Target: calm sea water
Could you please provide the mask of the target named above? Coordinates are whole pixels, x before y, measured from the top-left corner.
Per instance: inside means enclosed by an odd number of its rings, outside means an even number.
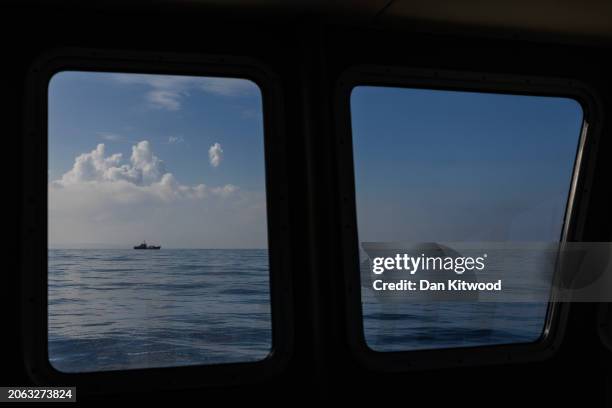
[[[76,372],[253,361],[264,359],[270,352],[272,335],[269,284],[268,254],[266,250],[188,250],[170,249],[139,251],[131,250],[49,250],[49,358],[54,368],[66,372]],[[374,350],[385,351],[535,341],[542,332],[547,304],[497,304],[493,303],[465,304],[438,302],[434,304],[399,304],[383,302],[364,293],[364,324],[366,340]]]
[[[271,314],[269,297],[268,258],[266,250],[128,250],[49,250],[48,266],[49,270],[49,358],[54,368],[67,372],[73,372],[251,361],[263,360],[271,350]]]

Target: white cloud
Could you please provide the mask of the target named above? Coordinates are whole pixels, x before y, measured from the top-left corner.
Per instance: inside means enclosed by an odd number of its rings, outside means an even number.
[[[233,78],[198,77],[154,75],[142,74],[115,74],[111,77],[116,81],[127,84],[142,85],[148,88],[145,97],[151,107],[175,111],[180,109],[182,105],[182,100],[193,91],[199,91],[229,97],[248,95],[258,91],[258,87],[251,81],[243,79]]]
[[[216,142],[210,147],[208,152],[209,156],[210,165],[213,167],[218,167],[220,164],[223,158],[223,150],[220,144]]]
[[[167,171],[164,162],[154,154],[149,141],[142,141],[133,146],[129,160],[124,160],[120,153],[108,154],[104,144],[100,144],[94,149],[75,158],[74,166],[60,178],[48,184],[49,235],[49,247],[106,246],[128,248],[144,240],[161,244],[163,248],[171,247],[192,248],[267,248],[266,204],[264,191],[244,191],[231,184],[210,187],[203,184],[189,185],[179,182],[173,174]]]
[[[129,164],[122,164],[122,153],[117,153],[106,157],[105,144],[98,144],[96,148],[88,153],[84,153],[76,157],[73,167],[58,180],[52,182],[50,188],[64,191],[68,189],[86,194],[92,190],[103,191],[118,201],[125,202],[136,202],[145,200],[158,199],[165,201],[170,201],[182,198],[203,198],[209,195],[215,195],[221,197],[227,197],[236,191],[237,187],[230,184],[223,186],[210,188],[203,184],[193,186],[183,185],[178,182],[172,173],[167,172],[163,161],[154,154],[148,141],[144,140],[133,146]]]

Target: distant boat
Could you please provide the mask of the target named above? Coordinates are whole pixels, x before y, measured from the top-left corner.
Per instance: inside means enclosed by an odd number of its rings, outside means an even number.
[[[161,246],[147,245],[146,241],[142,241],[144,242],[137,246],[132,247],[137,250],[144,249],[158,250],[161,249]]]

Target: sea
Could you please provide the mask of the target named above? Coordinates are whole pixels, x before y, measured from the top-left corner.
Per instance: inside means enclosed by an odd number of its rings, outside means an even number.
[[[64,372],[83,372],[256,361],[264,359],[271,351],[272,339],[268,255],[267,250],[163,249],[157,250],[112,249],[48,250],[48,350],[50,362],[55,369]]]
[[[48,352],[50,362],[55,369],[67,373],[258,361],[268,357],[272,346],[272,326],[270,301],[268,251],[264,249],[165,249],[157,250],[110,249],[49,249],[48,254]],[[372,296],[364,296],[363,311],[365,339],[369,347],[380,352],[447,347],[459,347],[536,341],[542,332],[546,314],[546,303],[492,303],[464,304],[439,302],[424,304],[401,304],[383,301]]]

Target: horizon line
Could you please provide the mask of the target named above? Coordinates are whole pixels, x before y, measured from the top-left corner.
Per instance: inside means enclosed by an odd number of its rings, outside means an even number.
[[[164,247],[160,249],[193,249],[216,250],[268,250],[267,246],[263,248],[259,247],[172,247],[174,246]],[[94,250],[99,249],[134,249],[130,246],[122,247],[124,246],[104,247],[68,247],[70,246],[54,247],[48,246],[47,250],[77,250],[90,249]]]

